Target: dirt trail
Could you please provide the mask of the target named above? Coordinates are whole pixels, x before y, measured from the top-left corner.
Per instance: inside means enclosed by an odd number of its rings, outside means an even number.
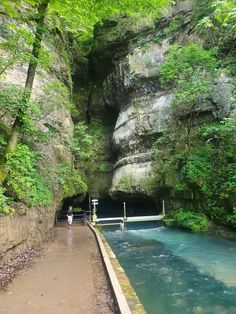
[[[22,271],[13,281],[8,287],[7,291],[0,293],[0,314],[46,314],[50,313],[63,314],[71,313],[88,314],[106,314],[115,313],[111,294],[101,260],[94,236],[88,227],[80,225],[73,225],[71,229],[67,229],[66,226],[57,227],[56,232],[57,236],[55,241],[48,247],[43,256],[38,259],[34,265],[27,270]]]

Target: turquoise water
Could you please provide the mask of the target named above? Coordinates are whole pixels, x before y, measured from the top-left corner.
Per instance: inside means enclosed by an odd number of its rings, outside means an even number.
[[[226,240],[213,237],[160,227],[144,229],[136,226],[136,229],[123,231],[106,229],[103,231],[105,236],[129,278],[147,313],[150,314],[236,314],[236,242]]]

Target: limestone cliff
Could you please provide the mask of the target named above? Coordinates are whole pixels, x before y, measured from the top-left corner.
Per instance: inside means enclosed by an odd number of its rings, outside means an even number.
[[[112,137],[112,156],[117,158],[114,161],[112,181],[110,192],[113,197],[123,199],[149,197],[156,199],[158,205],[160,199],[165,198],[164,192],[153,192],[151,179],[154,172],[153,155],[152,146],[157,139],[161,139],[169,128],[170,118],[170,104],[174,96],[174,89],[161,87],[159,82],[161,65],[165,62],[165,55],[172,44],[184,45],[190,43],[204,44],[205,38],[194,31],[193,10],[193,1],[179,1],[176,7],[171,10],[168,15],[156,22],[144,21],[136,22],[125,16],[105,22],[102,27],[98,26],[95,30],[95,42],[90,57],[90,68],[91,78],[95,81],[96,87],[103,96],[97,104],[97,111],[104,105],[114,108],[118,114]],[[232,111],[231,103],[232,93],[232,80],[223,74],[214,82],[214,89],[211,97],[198,112],[199,124],[203,121],[211,121],[229,117]],[[183,193],[179,198],[191,200],[192,196]],[[174,172],[173,178],[169,178],[168,185],[170,187],[175,184]],[[155,190],[164,190],[166,186],[159,185]],[[178,21],[178,26],[171,30],[174,21]],[[91,115],[94,109],[91,107]]]
[[[174,44],[183,45],[195,43],[202,47],[207,40],[205,35],[200,35],[195,31],[194,6],[195,0],[180,1],[161,18],[157,21],[144,18],[138,20],[125,16],[114,17],[95,26],[93,46],[88,56],[82,56],[75,48],[72,59],[67,54],[73,44],[72,39],[68,50],[68,38],[54,30],[43,44],[49,49],[53,60],[47,69],[39,68],[34,82],[32,100],[38,102],[42,108],[40,114],[34,116],[34,122],[43,140],[34,139],[33,133],[24,134],[24,140],[30,142],[36,151],[40,152],[38,167],[40,171],[48,180],[53,196],[51,205],[47,208],[36,206],[19,216],[0,216],[0,256],[5,254],[5,259],[30,245],[41,241],[53,225],[56,211],[61,208],[64,197],[71,197],[79,192],[73,187],[67,185],[65,190],[60,182],[65,182],[70,175],[63,171],[73,168],[73,163],[83,172],[87,182],[90,196],[102,198],[112,197],[121,201],[134,199],[139,201],[148,200],[160,210],[161,200],[166,199],[167,209],[180,208],[185,202],[191,208],[199,195],[188,190],[176,194],[174,190],[178,177],[177,171],[171,172],[164,182],[161,178],[153,180],[158,164],[158,156],[154,156],[153,146],[157,140],[161,141],[170,130],[172,121],[171,106],[175,93],[173,86],[160,86],[160,71],[170,47]],[[232,82],[231,77],[222,73],[213,82],[214,87],[210,96],[197,111],[197,126],[204,122],[218,121],[235,113],[231,105],[232,91]],[[24,86],[27,68],[24,64],[18,62],[7,70],[1,78],[0,89],[9,86]],[[7,137],[15,118],[0,108],[1,120],[1,134]],[[71,151],[71,142],[75,128],[80,132],[76,134],[76,147]],[[75,115],[68,105],[72,99],[77,106]],[[0,36],[0,41],[4,39],[4,31]],[[59,169],[64,177],[57,176]],[[1,16],[0,23],[4,22],[5,17]],[[19,210],[22,205],[19,201]]]
[[[39,67],[34,81],[31,100],[40,104],[41,112],[34,117],[35,127],[41,135],[42,140],[35,138],[33,134],[26,133],[23,140],[30,143],[33,148],[40,153],[40,158],[37,165],[41,172],[48,180],[52,193],[52,202],[47,208],[40,206],[35,206],[29,209],[25,213],[25,206],[20,203],[17,210],[18,214],[7,216],[0,214],[0,251],[1,263],[23,250],[29,246],[38,243],[47,237],[48,231],[54,226],[55,214],[61,207],[63,198],[65,194],[57,180],[58,174],[57,175],[58,167],[62,166],[72,168],[73,162],[73,157],[69,147],[73,134],[74,125],[71,116],[70,108],[64,106],[60,89],[64,89],[64,91],[70,93],[71,86],[70,69],[65,56],[65,47],[58,35],[54,33],[49,39],[54,43],[53,47],[50,53],[53,55],[53,61],[47,70]],[[6,70],[1,77],[1,92],[4,88],[17,87],[23,87],[25,83],[27,72],[27,64],[21,64],[18,62]],[[1,114],[1,134],[7,137],[10,131],[14,121],[14,116],[0,108]],[[4,41],[4,31],[0,35],[0,41]],[[4,16],[1,16],[0,23],[6,23]],[[23,214],[19,214],[23,205]],[[68,195],[73,194],[72,189]],[[44,44],[49,45],[48,40]]]

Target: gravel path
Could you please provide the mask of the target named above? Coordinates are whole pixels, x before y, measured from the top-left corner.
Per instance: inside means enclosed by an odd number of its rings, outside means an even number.
[[[54,242],[48,246],[43,255],[37,259],[35,263],[19,273],[8,286],[6,290],[0,293],[0,314],[46,314],[50,313],[65,314],[69,313],[90,314],[105,314],[116,313],[115,307],[112,296],[96,242],[94,236],[88,227],[80,225],[73,225],[71,229],[67,229],[65,225],[55,228],[56,238]]]

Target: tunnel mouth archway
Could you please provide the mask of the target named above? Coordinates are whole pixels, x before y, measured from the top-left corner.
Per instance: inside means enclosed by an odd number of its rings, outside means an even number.
[[[76,194],[78,195],[69,196],[64,198],[62,202],[61,209],[56,212],[55,223],[56,223],[68,220],[67,219],[67,212],[70,206],[72,207],[74,212],[73,219],[74,220],[81,220],[81,218],[84,214],[84,210],[85,210],[81,205],[83,202],[84,196],[80,195],[82,194]]]
[[[98,200],[99,204],[97,206],[97,217],[102,218],[109,217],[123,217],[124,215],[124,203],[125,201],[126,212],[126,216],[140,216],[153,215],[157,215],[158,212],[157,207],[154,201],[150,198],[135,197],[131,198],[122,198],[114,199],[108,196],[109,197],[105,197]]]
[[[156,215],[161,212],[161,203],[155,201],[151,198],[140,196],[124,197],[121,196],[115,199],[109,196],[97,197],[93,197],[87,193],[85,197],[81,198],[81,195],[75,195],[68,197],[64,198],[61,208],[57,213],[56,218],[56,223],[68,220],[67,219],[67,212],[70,206],[72,206],[74,213],[74,220],[81,220],[81,215],[86,215],[87,218],[91,217],[93,207],[92,204],[92,199],[98,199],[98,205],[96,205],[96,213],[98,218],[123,217],[124,215],[124,203],[125,201],[126,213],[127,217],[137,216],[141,216]],[[82,210],[78,214],[77,211],[78,208]]]

